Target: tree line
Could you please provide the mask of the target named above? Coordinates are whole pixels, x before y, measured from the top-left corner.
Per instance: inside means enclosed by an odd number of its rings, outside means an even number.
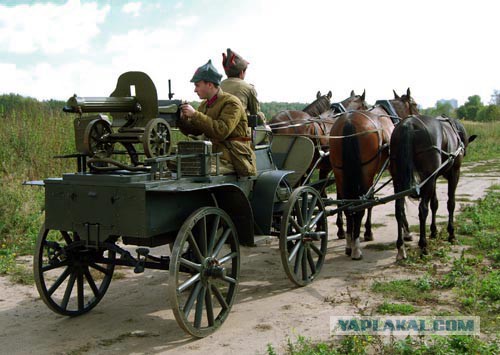
[[[482,104],[480,96],[476,95],[470,96],[466,102],[455,109],[450,102],[437,102],[434,107],[426,108],[420,108],[420,113],[431,116],[446,115],[452,117],[474,121],[486,122],[491,121],[500,121],[500,90],[495,90],[491,97],[489,104]],[[40,101],[36,99],[15,94],[9,94],[7,95],[0,95],[0,118],[10,113],[15,112],[22,113],[26,117],[43,114],[43,116],[54,115],[58,116],[62,114],[62,108],[66,102],[56,100]],[[291,102],[293,103],[271,101],[273,102],[260,102],[261,110],[265,115],[268,120],[282,110],[301,110],[307,106],[307,103]],[[198,107],[199,102],[192,102],[194,107]]]
[[[469,96],[467,101],[463,105],[456,108],[453,107],[450,102],[437,102],[435,107],[420,110],[421,113],[431,116],[437,116],[443,114],[450,117],[456,117],[460,119],[465,119],[473,121],[484,122],[500,121],[500,90],[495,90],[491,97],[490,103],[486,105],[481,102],[481,98],[477,95]]]

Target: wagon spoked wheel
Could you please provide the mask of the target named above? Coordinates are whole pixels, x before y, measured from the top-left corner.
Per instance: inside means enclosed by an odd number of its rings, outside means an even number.
[[[166,155],[170,152],[171,139],[170,126],[166,120],[161,118],[155,118],[147,123],[145,127],[143,138],[142,142],[144,147],[144,151],[147,157],[149,158]]]
[[[108,141],[108,137],[112,132],[111,124],[107,121],[103,119],[95,119],[90,122],[85,129],[83,140],[83,143],[86,154],[92,157],[93,156],[98,155],[102,157],[108,157],[112,155],[113,151],[113,143]]]
[[[98,304],[106,292],[111,281],[114,269],[115,251],[87,248],[80,240],[79,236],[74,232],[51,230],[42,227],[37,239],[33,265],[35,282],[39,293],[42,299],[51,310],[62,315],[75,316],[83,314],[89,311]]]
[[[285,206],[281,223],[279,244],[282,263],[285,271],[290,280],[299,286],[304,286],[312,282],[319,274],[324,262],[327,250],[328,234],[327,216],[323,202],[319,193],[316,189],[307,186],[303,186],[294,190]]]
[[[181,328],[193,336],[201,338],[211,334],[219,328],[228,316],[235,298],[238,286],[240,257],[237,230],[227,213],[216,207],[202,207],[189,216],[179,230],[173,248],[170,261],[169,294],[170,302],[176,319]]]

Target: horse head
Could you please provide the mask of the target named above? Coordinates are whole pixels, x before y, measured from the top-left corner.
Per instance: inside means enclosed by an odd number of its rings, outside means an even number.
[[[406,93],[400,97],[393,89],[394,95],[394,99],[390,101],[399,117],[404,118],[410,115],[415,115],[419,114],[418,106],[414,99],[411,97],[410,88],[408,88]]]
[[[332,92],[330,91],[325,95],[321,95],[320,91],[317,92],[316,100],[314,101],[302,110],[302,111],[308,113],[311,117],[315,117],[328,110],[330,107],[331,102],[330,101],[332,96]]]
[[[354,91],[355,90],[352,90],[350,95],[351,96],[341,102],[342,106],[344,107],[346,111],[357,110],[367,110],[369,106],[368,105],[365,100],[365,90],[364,90],[362,95],[356,95]]]

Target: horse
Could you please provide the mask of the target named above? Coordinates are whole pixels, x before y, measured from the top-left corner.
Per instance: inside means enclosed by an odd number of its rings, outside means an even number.
[[[312,116],[313,110],[308,107],[315,106],[317,112],[322,109],[318,109],[319,105],[314,102],[303,110],[308,110],[310,117],[303,115],[303,111],[283,111],[274,116],[270,123],[272,129],[275,134],[282,134],[301,135],[311,137],[317,147],[313,160],[313,164],[310,169],[314,168],[314,164],[323,156],[327,156],[319,151],[328,152],[329,147],[328,140],[328,135],[332,126],[336,119],[338,114],[350,110],[368,109],[368,106],[365,101],[365,92],[361,95],[356,95],[352,89],[349,97],[340,102],[329,105],[328,109],[316,115]],[[320,180],[326,179],[331,170],[331,166],[328,159],[321,159],[317,165]],[[318,91],[317,100],[321,100],[320,95]],[[331,98],[331,91],[326,96]]]
[[[365,195],[369,196],[374,193],[372,187],[375,177],[384,167],[389,156],[389,144],[391,135],[394,128],[394,122],[411,114],[418,114],[417,105],[411,96],[409,87],[405,96],[398,96],[394,90],[394,100],[385,100],[383,105],[376,105],[369,110],[352,111],[341,114],[333,125],[330,134],[330,163],[334,171],[338,200],[356,200]],[[362,255],[359,238],[361,223],[365,210],[360,211],[345,212],[347,221],[346,254],[357,260],[362,259]],[[373,240],[373,234],[371,228],[371,208],[369,208],[366,224],[365,240]],[[341,213],[337,214],[338,238],[342,239],[344,233],[342,223]]]
[[[269,124],[274,134],[278,134],[301,133],[302,129],[300,124],[295,126],[295,124],[305,122],[312,117],[318,116],[322,113],[330,109],[330,101],[333,93],[330,91],[325,95],[321,95],[321,91],[317,91],[316,100],[309,104],[302,110],[284,110],[279,112],[270,119]],[[294,128],[289,127],[294,125]]]
[[[394,129],[390,144],[390,172],[392,176],[395,194],[410,190],[416,183],[420,184],[418,194],[412,196],[420,198],[419,209],[419,216],[420,232],[418,245],[422,256],[427,254],[427,245],[425,225],[430,204],[432,214],[430,230],[432,239],[437,237],[436,214],[438,206],[436,190],[436,181],[438,176],[443,176],[448,182],[448,198],[447,207],[449,215],[447,229],[449,242],[453,243],[455,239],[453,222],[455,205],[455,192],[459,180],[461,163],[466,153],[466,147],[478,136],[474,135],[469,137],[463,125],[456,119],[444,116],[434,117],[415,115],[407,118]],[[404,198],[396,200],[395,209],[398,228],[397,247],[398,251],[397,260],[407,259],[402,232],[402,222],[404,214]]]

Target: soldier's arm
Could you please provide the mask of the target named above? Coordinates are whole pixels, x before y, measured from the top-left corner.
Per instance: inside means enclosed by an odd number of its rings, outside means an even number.
[[[201,112],[197,111],[191,121],[194,127],[202,131],[207,137],[219,140],[223,140],[227,138],[236,127],[242,115],[242,105],[234,100],[230,100],[224,104],[224,106],[218,118],[207,116]]]
[[[248,101],[247,108],[250,114],[253,115],[257,114],[260,110],[260,107],[259,102],[257,98],[257,93],[254,87],[252,85],[248,96]]]

